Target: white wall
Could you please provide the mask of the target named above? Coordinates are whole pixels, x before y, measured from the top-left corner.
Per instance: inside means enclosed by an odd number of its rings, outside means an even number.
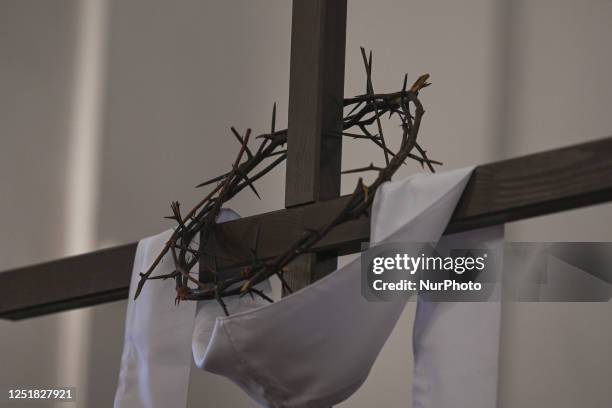
[[[15,0],[0,2],[0,212],[0,270],[55,258],[64,254],[64,220],[65,167],[70,119],[76,13],[74,3],[70,1],[43,2]],[[56,355],[60,340],[56,328],[61,324],[62,316],[56,315],[20,322],[0,321],[0,385],[56,385],[57,364]]]
[[[612,70],[611,24],[612,20],[612,1],[575,2],[570,0],[550,1],[543,0],[510,2],[515,20],[510,35],[514,38],[508,78],[510,99],[507,112],[505,154],[511,156],[600,138],[612,135],[612,83],[609,74]],[[609,381],[612,371],[612,303],[505,304],[502,321],[501,400],[503,407],[530,407],[553,406],[560,408],[581,406],[596,407],[609,407],[612,400],[612,388]],[[508,238],[512,240],[535,241],[612,241],[612,205],[606,204],[515,223],[509,227]]]
[[[611,1],[538,1],[472,0],[460,2],[387,0],[381,1],[349,0],[346,95],[363,92],[363,70],[358,46],[374,49],[374,87],[380,91],[399,89],[405,71],[411,79],[429,71],[434,85],[421,93],[427,110],[421,137],[432,156],[443,161],[448,169],[610,135],[612,118],[606,114],[612,103],[611,52],[608,44],[612,6]],[[290,1],[204,1],[110,0],[108,50],[105,79],[97,240],[99,246],[132,241],[170,226],[163,218],[172,199],[191,204],[202,194],[191,187],[226,167],[238,146],[228,131],[229,126],[266,130],[273,101],[279,102],[280,126],[286,125],[289,67]],[[59,256],[65,250],[57,244],[64,231],[63,202],[57,191],[62,189],[71,78],[74,63],[75,2],[21,2],[1,0],[0,29],[11,34],[0,36],[0,82],[11,91],[0,93],[2,137],[0,187],[3,231],[15,231],[16,238],[3,233],[0,243],[0,266],[4,268]],[[508,308],[504,325],[502,385],[502,406],[604,406],[596,403],[612,401],[610,391],[601,387],[610,374],[612,352],[604,353],[612,332],[605,324],[610,305],[518,305]],[[412,307],[407,309],[366,384],[341,407],[406,406],[410,395]],[[107,407],[112,401],[121,350],[125,301],[92,308],[87,399],[78,405]],[[25,382],[36,371],[41,382],[52,382],[55,367],[53,362],[55,316],[2,325],[2,355]],[[512,225],[508,236],[517,239],[575,239],[610,240],[610,204]],[[190,384],[190,406],[249,407],[255,406],[231,382],[205,373],[195,371]],[[260,182],[261,202],[247,192],[230,204],[244,216],[283,207],[284,168]],[[346,142],[343,158],[346,169],[370,162],[372,150]],[[588,383],[571,377],[569,365],[596,372]],[[598,322],[598,337],[582,335],[565,340],[571,332],[594,330],[590,322]],[[37,362],[10,357],[34,348]],[[580,359],[569,361],[563,356],[569,346]],[[346,177],[342,190],[350,191],[356,179]],[[44,197],[45,211],[36,213],[38,195]],[[1,369],[0,383],[17,375]],[[20,184],[6,176],[18,172]],[[402,175],[419,170],[413,164]],[[35,371],[37,363],[50,369]]]

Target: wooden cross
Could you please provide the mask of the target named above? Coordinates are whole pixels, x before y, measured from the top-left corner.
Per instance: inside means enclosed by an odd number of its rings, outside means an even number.
[[[293,0],[287,170],[286,177],[286,209],[250,217],[219,225],[215,237],[221,268],[229,268],[249,263],[252,255],[242,237],[253,236],[261,224],[258,255],[265,258],[278,255],[307,228],[320,228],[343,207],[347,197],[339,197],[340,183],[341,140],[326,136],[341,129],[346,27],[346,0]],[[477,167],[457,207],[446,232],[457,232],[612,200],[612,137],[601,140]],[[137,242],[121,246],[0,273],[0,318],[20,319],[127,298],[134,256]],[[361,242],[369,240],[369,219],[362,218],[339,226],[313,247],[314,252],[297,259],[286,276],[292,288],[298,289],[334,270],[336,266],[336,256],[359,251]]]

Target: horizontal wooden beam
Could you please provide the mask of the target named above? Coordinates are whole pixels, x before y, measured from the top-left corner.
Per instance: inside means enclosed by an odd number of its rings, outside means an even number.
[[[127,298],[130,278],[137,242],[89,253],[60,259],[35,265],[23,267],[0,273],[0,317],[15,320],[103,303]]]
[[[447,228],[447,233],[463,231],[605,202],[612,200],[612,137],[601,140],[479,166],[475,170]],[[0,318],[21,319],[121,299],[127,296],[136,243],[0,273]],[[260,227],[259,256],[271,257],[283,250],[307,228],[316,228],[324,224],[346,202],[346,196],[336,199],[245,218],[221,225],[218,229],[219,261],[225,267],[243,264],[250,259],[249,249],[258,228]],[[364,218],[341,225],[318,244],[316,251],[335,249],[344,254],[360,250],[360,242],[367,241],[369,234],[369,220]]]

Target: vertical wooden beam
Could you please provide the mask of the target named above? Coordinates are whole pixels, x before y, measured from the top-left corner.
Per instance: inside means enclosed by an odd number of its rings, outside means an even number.
[[[292,23],[288,136],[288,146],[285,206],[290,207],[338,197],[340,190],[341,152],[342,142],[340,137],[343,106],[347,0],[293,0]],[[331,254],[303,255],[288,267],[292,272],[286,275],[288,283],[295,291],[334,270],[337,264],[335,254]]]
[[[342,107],[344,84],[345,41],[346,33],[346,0],[293,0],[291,50],[287,172],[285,202],[287,207],[333,198],[339,195],[340,188],[341,139],[332,135],[341,131]]]

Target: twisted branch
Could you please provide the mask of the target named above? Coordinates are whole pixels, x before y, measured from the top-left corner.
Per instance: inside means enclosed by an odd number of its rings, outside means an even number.
[[[385,166],[377,166],[372,163],[368,166],[343,172],[343,174],[367,171],[378,173],[376,179],[369,185],[365,185],[361,177],[346,206],[322,229],[305,231],[302,237],[288,247],[286,251],[271,260],[263,261],[257,257],[258,232],[252,249],[253,260],[251,264],[243,269],[239,276],[223,277],[216,269],[216,256],[212,254],[213,266],[206,267],[198,278],[194,277],[192,270],[204,253],[201,249],[192,247],[195,237],[200,235],[200,248],[204,248],[212,233],[215,223],[223,204],[247,187],[260,199],[254,183],[286,159],[287,130],[276,130],[276,104],[273,108],[270,132],[251,138],[251,129],[247,129],[243,135],[232,126],[231,132],[241,146],[233,164],[228,172],[201,183],[197,188],[217,184],[199,203],[182,217],[178,201],[171,204],[172,215],[166,217],[178,223],[173,233],[163,249],[147,271],[142,273],[134,298],[138,297],[144,285],[149,280],[175,278],[177,295],[175,301],[216,299],[227,315],[227,310],[223,298],[236,295],[258,296],[266,300],[272,301],[254,286],[274,275],[278,276],[286,290],[291,291],[284,278],[288,264],[300,255],[309,252],[313,246],[337,226],[368,214],[375,194],[381,184],[391,179],[394,173],[409,159],[416,161],[433,172],[434,166],[442,163],[430,159],[417,141],[421,121],[425,111],[418,97],[419,91],[428,85],[429,74],[421,75],[408,90],[405,75],[401,91],[390,93],[375,93],[372,83],[372,52],[367,57],[365,50],[361,48],[366,75],[366,94],[344,99],[344,107],[351,110],[343,117],[342,133],[327,136],[369,140],[383,151]],[[381,118],[386,114],[398,116],[402,133],[399,147],[395,152],[389,147],[383,133]],[[166,275],[153,275],[158,264],[169,250],[172,254],[176,270]],[[252,149],[248,143],[253,139],[260,141],[256,149]],[[372,134],[368,128],[375,124],[377,133]]]

